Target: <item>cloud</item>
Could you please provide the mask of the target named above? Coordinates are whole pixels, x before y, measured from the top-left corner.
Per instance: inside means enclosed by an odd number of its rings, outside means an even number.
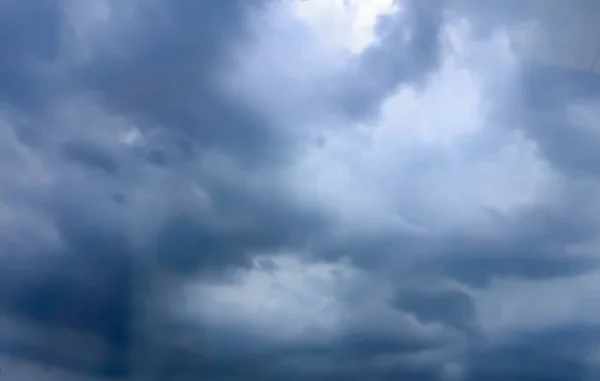
[[[551,379],[590,380],[599,373],[596,298],[598,263],[598,184],[596,165],[598,75],[587,69],[584,51],[597,48],[588,34],[598,9],[582,0],[568,8],[499,2],[342,1],[189,2],[100,0],[87,3],[41,0],[30,6],[11,1],[1,5],[0,76],[6,85],[0,92],[0,300],[4,332],[19,331],[24,335],[3,334],[3,355],[107,379],[136,375],[183,379],[315,379],[514,380]],[[574,43],[590,47],[569,53],[556,35],[557,25],[573,28]]]

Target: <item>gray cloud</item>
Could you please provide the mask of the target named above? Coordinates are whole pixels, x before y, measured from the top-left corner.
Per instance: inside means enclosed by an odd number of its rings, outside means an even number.
[[[569,172],[576,176],[591,176],[596,177],[598,173],[596,151],[593,147],[598,140],[597,133],[591,125],[597,108],[596,103],[599,84],[597,74],[578,70],[571,70],[549,67],[531,74],[525,70],[523,91],[526,102],[535,106],[523,112],[527,119],[524,128],[530,136],[537,141],[549,160],[563,171]],[[557,79],[548,82],[548,77]]]
[[[405,311],[414,313],[419,319],[428,322],[434,322],[439,321],[461,330],[473,331],[473,325],[476,314],[471,297],[463,292],[452,290],[435,290],[432,292],[417,290],[410,293],[401,294],[396,296],[394,302],[398,309]]]
[[[587,379],[593,374],[594,368],[585,362],[585,358],[590,349],[594,348],[598,340],[597,328],[584,325],[567,325],[537,332],[515,333],[514,339],[509,342],[489,348],[478,348],[478,352],[471,355],[472,368],[470,372],[470,379],[479,379],[484,378],[494,380],[514,379],[519,380],[529,380],[546,379],[550,380]]]
[[[50,0],[43,0],[26,5],[13,1],[9,1],[2,5],[2,22],[1,39],[2,60],[0,64],[0,73],[4,85],[0,96],[0,100],[13,106],[26,108],[29,112],[33,112],[43,106],[49,93],[49,89],[45,85],[39,86],[48,80],[44,75],[44,61],[53,60],[58,53],[60,43],[61,23],[60,10],[56,1]]]
[[[358,72],[352,72],[344,82],[341,97],[343,110],[354,118],[367,114],[375,112],[378,108],[382,100],[398,87],[407,83],[418,85],[427,79],[428,75],[439,65],[440,57],[440,36],[443,23],[443,2],[434,1],[427,4],[415,1],[405,2],[406,13],[389,16],[384,16],[379,22],[378,28],[381,39],[378,45],[370,47],[361,56],[358,63]]]
[[[598,238],[596,161],[598,76],[577,63],[550,62],[562,54],[555,33],[556,25],[576,27],[599,12],[591,2],[581,1],[570,6],[505,3],[396,1],[400,11],[377,17],[367,29],[368,10],[362,4],[362,24],[348,28],[340,10],[303,3],[266,2],[96,1],[84,6],[72,2],[42,0],[27,4],[10,1],[0,7],[0,121],[0,291],[2,355],[108,379],[137,374],[148,378],[234,380],[252,377],[264,379],[589,380],[600,371],[597,304]],[[350,53],[334,38],[368,32],[378,40]],[[98,340],[90,345],[70,338],[86,334]],[[26,321],[18,330],[5,322]],[[92,360],[74,355],[88,350]]]

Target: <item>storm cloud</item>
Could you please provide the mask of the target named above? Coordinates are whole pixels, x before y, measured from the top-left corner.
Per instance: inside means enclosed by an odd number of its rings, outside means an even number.
[[[305,0],[215,1],[153,0],[37,0],[29,2],[10,0],[0,3],[0,364],[9,378],[76,379],[329,380],[425,380],[472,381],[593,380],[600,376],[600,176],[600,66],[596,62],[600,8],[595,1],[529,1]]]

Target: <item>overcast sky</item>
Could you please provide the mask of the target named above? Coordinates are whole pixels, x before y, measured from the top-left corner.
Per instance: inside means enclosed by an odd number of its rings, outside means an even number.
[[[272,381],[288,380],[527,381],[593,381],[600,376],[600,77],[539,61],[563,54],[561,46],[579,46],[592,59],[600,37],[598,1],[286,0],[4,0],[0,2],[0,315],[0,352],[22,362],[111,380],[137,373],[143,380]],[[11,379],[30,380],[34,371],[13,371]]]

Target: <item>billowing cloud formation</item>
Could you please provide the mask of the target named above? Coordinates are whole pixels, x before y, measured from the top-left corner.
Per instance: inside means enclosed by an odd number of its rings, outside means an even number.
[[[148,378],[227,380],[257,379],[278,380],[593,380],[600,374],[600,288],[598,155],[600,106],[600,76],[594,68],[600,10],[594,1],[571,1],[568,8],[546,2],[373,0],[240,1],[39,0],[32,2],[5,1],[0,7],[0,207],[0,295],[3,356],[113,380],[135,375]]]

